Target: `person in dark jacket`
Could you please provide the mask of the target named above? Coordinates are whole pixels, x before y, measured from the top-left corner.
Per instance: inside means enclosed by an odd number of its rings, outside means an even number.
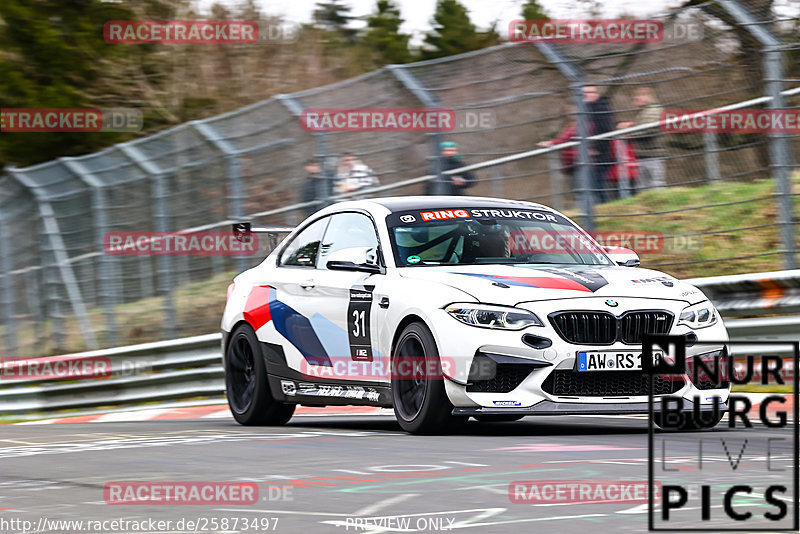
[[[591,187],[596,201],[603,202],[609,199],[609,186],[607,177],[615,161],[612,150],[610,139],[593,141],[589,146],[591,163]],[[583,86],[583,93],[589,120],[589,135],[598,135],[612,131],[614,122],[608,99],[600,95],[596,86]]]
[[[328,196],[325,185],[325,178],[319,162],[315,158],[311,158],[306,163],[304,167],[306,175],[301,191],[301,202],[305,203],[310,202],[316,202],[305,208],[306,216],[310,216],[317,211],[322,208],[324,199]]]
[[[442,174],[440,179],[428,182],[428,194],[453,195],[462,195],[464,190],[474,185],[476,178],[468,171],[450,175]],[[442,170],[443,172],[460,168],[466,165],[459,153],[457,143],[450,141],[440,143]]]

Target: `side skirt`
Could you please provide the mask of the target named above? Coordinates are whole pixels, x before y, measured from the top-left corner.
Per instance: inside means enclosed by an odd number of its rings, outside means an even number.
[[[312,406],[331,406],[354,405],[361,406],[392,407],[391,388],[389,384],[379,382],[320,380],[307,377],[287,365],[281,345],[261,342],[262,350],[271,393],[275,401]]]

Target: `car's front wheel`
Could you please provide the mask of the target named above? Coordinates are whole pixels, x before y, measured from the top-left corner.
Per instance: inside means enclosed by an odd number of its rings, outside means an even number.
[[[456,417],[451,414],[453,407],[446,394],[439,355],[432,333],[423,323],[415,322],[407,326],[400,334],[392,356],[392,397],[395,414],[401,427],[410,433],[429,434],[451,431],[456,429],[466,422],[466,417]]]
[[[295,410],[295,404],[285,404],[275,401],[270,392],[265,366],[257,336],[250,325],[242,324],[231,333],[226,352],[226,393],[230,409],[236,421],[243,425],[282,425],[289,421]]]

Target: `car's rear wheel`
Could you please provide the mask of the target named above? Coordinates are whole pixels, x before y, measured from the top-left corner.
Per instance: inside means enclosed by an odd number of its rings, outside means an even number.
[[[482,415],[474,416],[475,419],[480,422],[513,422],[522,419],[525,415],[514,415],[510,414],[508,415]]]
[[[274,400],[270,392],[265,366],[257,336],[250,325],[242,324],[231,333],[226,352],[226,393],[230,409],[236,421],[243,425],[282,425],[289,421],[295,409],[295,405],[280,403]]]
[[[407,326],[400,334],[392,358],[392,397],[395,414],[401,427],[408,432],[422,434],[431,434],[452,431],[458,428],[466,422],[466,417],[456,417],[451,414],[453,407],[446,394],[439,355],[434,338],[429,329],[423,323],[415,322]]]

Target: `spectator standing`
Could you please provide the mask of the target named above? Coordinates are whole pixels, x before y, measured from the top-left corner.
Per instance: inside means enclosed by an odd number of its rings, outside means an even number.
[[[474,185],[475,179],[471,172],[466,171],[455,174],[442,174],[440,178],[428,182],[428,194],[434,194],[437,192],[434,186],[438,185],[439,189],[438,193],[444,195],[462,195],[463,191]],[[442,166],[442,172],[467,166],[459,152],[457,143],[450,141],[445,141],[440,144],[440,150]]]
[[[322,207],[323,201],[328,195],[324,176],[320,164],[315,158],[311,158],[306,163],[304,167],[306,174],[302,187],[301,194],[301,202],[305,203],[314,202],[314,204],[305,208],[305,213],[307,217],[314,213]]]
[[[610,184],[616,186],[611,196],[616,198],[620,190],[619,180],[627,180],[627,184],[622,185],[628,189],[631,194],[635,194],[636,189],[636,185],[640,175],[639,168],[639,164],[634,146],[630,139],[626,137],[611,140],[611,148],[616,160],[616,164],[611,167],[607,177]],[[617,127],[619,129],[625,128],[624,123],[619,123]]]
[[[605,202],[609,197],[607,190],[608,186],[607,176],[615,162],[610,139],[592,141],[589,146],[590,157],[592,162],[591,169],[591,186],[595,198],[600,202]],[[589,136],[612,132],[613,118],[608,99],[600,95],[596,86],[584,86],[583,91],[589,122]]]
[[[666,184],[665,150],[661,128],[657,126],[651,129],[633,134],[629,137],[633,140],[636,153],[639,159],[640,181],[639,185],[640,189],[663,188]],[[651,87],[644,86],[639,88],[635,93],[633,102],[636,107],[640,108],[632,122],[625,122],[620,125],[625,128],[659,121],[664,108],[657,103],[654,92]]]
[[[339,194],[356,192],[365,189],[379,185],[379,181],[372,170],[355,156],[352,154],[346,153],[340,159],[334,189],[335,193]]]
[[[551,140],[537,142],[537,146],[544,148],[565,143],[571,141],[575,141],[578,137],[576,116],[575,116],[576,110],[574,106],[569,105],[565,108],[564,112],[567,117],[567,122],[557,137]],[[578,147],[575,146],[559,150],[559,154],[561,165],[561,172],[568,177],[569,187],[573,192],[576,188],[574,177],[576,160]]]

